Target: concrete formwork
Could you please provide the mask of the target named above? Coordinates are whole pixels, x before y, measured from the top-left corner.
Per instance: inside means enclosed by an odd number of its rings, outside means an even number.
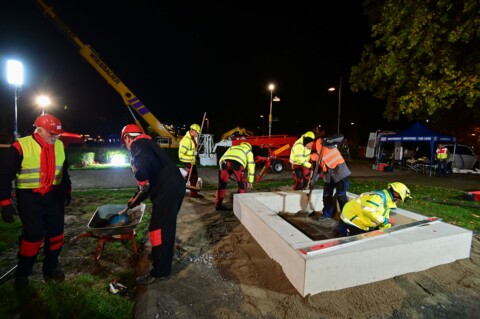
[[[286,276],[302,296],[346,288],[391,278],[405,273],[421,271],[433,267],[469,257],[472,238],[472,232],[437,220],[429,222],[426,217],[403,209],[397,209],[396,226],[385,232],[372,232],[359,236],[314,241],[279,216],[279,212],[322,211],[322,190],[313,190],[311,202],[307,203],[307,192],[290,191],[238,194],[234,194],[234,213],[271,258],[280,264]],[[357,195],[348,193],[350,199]]]

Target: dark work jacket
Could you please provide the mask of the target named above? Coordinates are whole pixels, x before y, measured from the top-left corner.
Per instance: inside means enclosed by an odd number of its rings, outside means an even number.
[[[150,197],[153,202],[156,197],[161,195],[176,194],[181,192],[185,192],[186,187],[185,180],[179,169],[165,151],[144,135],[142,135],[134,140],[130,146],[132,170],[138,183],[148,180],[150,185]]]

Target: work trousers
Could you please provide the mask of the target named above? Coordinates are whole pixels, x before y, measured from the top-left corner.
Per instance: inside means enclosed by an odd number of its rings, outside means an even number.
[[[185,165],[186,170],[187,174],[185,178],[185,182],[190,184],[188,185],[195,187],[197,187],[196,186],[198,179],[198,174],[197,165],[196,165],[189,163],[184,163]],[[198,190],[192,189],[190,189],[190,196],[193,197],[197,196],[198,192]],[[189,181],[187,180],[190,173],[191,170],[190,180]]]
[[[448,167],[447,164],[447,159],[441,159],[440,161],[439,159],[437,163],[438,167],[438,175],[441,176],[447,176]]]
[[[233,160],[227,160],[221,162],[220,166],[220,170],[218,172],[218,186],[216,196],[216,200],[215,204],[216,208],[221,207],[226,191],[228,181],[230,178],[231,174],[234,174],[238,184],[238,193],[246,193],[246,182],[244,174],[244,167],[240,163]]]
[[[152,269],[150,274],[155,277],[164,277],[170,275],[172,269],[176,232],[177,216],[180,210],[186,190],[184,185],[179,184],[155,192],[156,194],[152,195],[151,199],[152,203],[152,209],[151,218],[149,224],[149,236],[152,247],[151,251]]]
[[[311,169],[304,167],[306,166],[292,164],[292,169],[294,181],[293,189],[296,190],[303,190],[307,188],[309,182],[309,178],[308,178],[310,170]]]
[[[347,177],[335,183],[332,178],[329,182],[324,182],[323,193],[323,216],[329,218],[333,218],[335,214],[334,213],[334,209],[336,208],[336,204],[333,199],[334,190],[340,207],[340,213],[343,209],[344,205],[348,202],[348,198],[347,194],[346,194],[349,188],[349,181]]]
[[[18,266],[16,272],[16,276],[30,276],[33,270],[33,266],[41,246],[43,242],[45,256],[42,268],[43,273],[50,273],[58,268],[58,259],[63,245],[64,233],[64,207],[65,195],[57,188],[42,196],[40,193],[36,193],[31,190],[17,189],[18,214],[22,223],[22,232],[19,238],[20,244],[18,255]]]
[[[366,231],[365,231],[355,226],[348,224],[344,222],[340,218],[338,226],[338,233],[341,234],[339,235],[344,237],[349,236],[354,236],[360,234],[368,232]]]

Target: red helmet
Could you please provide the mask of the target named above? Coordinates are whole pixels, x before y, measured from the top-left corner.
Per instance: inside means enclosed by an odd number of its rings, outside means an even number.
[[[127,124],[122,130],[121,135],[121,139],[123,142],[125,134],[133,133],[137,133],[142,134],[143,132],[143,131],[138,125],[134,124]]]
[[[43,128],[53,135],[57,135],[63,133],[62,125],[59,119],[54,116],[50,114],[43,114],[38,117],[35,121],[33,125],[34,126]]]

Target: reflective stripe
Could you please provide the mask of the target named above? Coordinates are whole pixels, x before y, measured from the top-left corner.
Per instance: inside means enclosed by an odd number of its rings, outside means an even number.
[[[161,229],[159,229],[149,232],[149,236],[152,247],[160,246],[162,243],[161,233]]]

